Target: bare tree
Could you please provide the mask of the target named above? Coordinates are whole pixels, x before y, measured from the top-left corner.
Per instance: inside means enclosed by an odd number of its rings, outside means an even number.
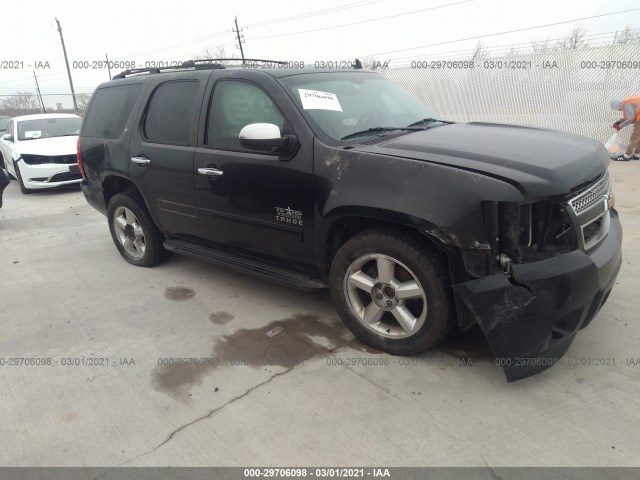
[[[616,44],[624,44],[636,42],[640,41],[640,35],[639,31],[634,29],[628,25],[621,32],[617,33],[616,38]]]
[[[84,112],[85,111],[87,106],[90,99],[90,95],[85,93],[80,93],[82,94],[76,94],[76,100],[78,108],[80,112]]]
[[[2,110],[11,116],[16,116],[24,114],[39,113],[40,109],[39,103],[36,95],[31,92],[25,91],[19,91],[14,94],[8,96],[1,102]]]
[[[226,58],[230,58],[234,59],[238,57],[236,52],[228,52],[224,44],[219,44],[213,47],[208,47],[204,48],[200,54],[194,55],[193,59],[211,59]],[[222,61],[219,63],[224,64],[232,63],[234,62]]]
[[[361,61],[362,66],[366,69],[375,70],[382,69],[383,65],[382,66],[382,62],[378,61],[375,57],[369,56],[365,57],[363,57]]]
[[[552,49],[551,42],[551,41],[548,37],[547,39],[539,41],[535,41],[531,42],[531,46],[533,50],[534,53],[544,53],[548,52]]]
[[[576,25],[572,30],[568,39],[567,40],[567,45],[569,49],[575,49],[587,47],[589,42],[587,38],[587,30],[581,25]]]
[[[507,57],[517,57],[520,53],[520,48],[515,45],[510,45],[509,48],[508,52],[506,54]]]
[[[486,48],[483,42],[482,41],[478,41],[476,47],[472,56],[472,60],[475,61],[481,61],[485,59],[489,56],[489,53]]]

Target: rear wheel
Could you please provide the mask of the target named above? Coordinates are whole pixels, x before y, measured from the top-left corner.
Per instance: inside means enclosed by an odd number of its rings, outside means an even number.
[[[131,194],[121,193],[113,196],[109,202],[107,215],[111,234],[114,242],[119,252],[126,261],[137,266],[151,267],[167,259],[171,255],[163,246],[164,237],[151,219],[146,209],[138,198]]]
[[[389,353],[401,355],[414,355],[425,351],[439,344],[446,336],[453,324],[453,311],[448,276],[437,258],[420,243],[390,231],[366,231],[351,239],[340,248],[331,265],[330,282],[332,297],[339,314],[349,329],[364,343]]]
[[[19,183],[21,192],[24,194],[28,194],[33,192],[33,189],[30,189],[26,187],[23,181],[18,164],[14,161],[13,163],[15,172],[16,172],[16,176]]]

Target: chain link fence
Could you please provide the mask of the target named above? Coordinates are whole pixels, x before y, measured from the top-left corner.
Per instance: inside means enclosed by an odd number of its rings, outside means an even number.
[[[383,70],[383,74],[414,94],[444,119],[463,122],[474,121],[517,124],[580,134],[604,143],[614,132],[610,125],[623,115],[610,109],[610,99],[640,95],[640,41],[618,44],[614,40],[611,44],[573,49],[545,49],[541,51],[493,53],[478,49],[470,53],[438,58],[407,60],[404,65]],[[625,142],[632,131],[628,126],[621,133]]]
[[[391,68],[383,69],[382,73],[414,94],[444,119],[463,122],[474,121],[516,124],[557,130],[584,135],[604,143],[614,132],[609,126],[622,115],[609,109],[609,100],[640,94],[640,39],[622,44],[608,38],[604,42],[572,49],[563,47],[540,45],[514,51],[513,47],[498,49],[478,49],[420,58],[393,59]],[[0,116],[12,116],[42,112],[42,107],[37,92],[26,90],[9,93],[0,92]],[[43,91],[41,96],[46,112],[74,112],[72,95]],[[76,93],[79,115],[83,113],[92,92]],[[620,132],[626,142],[631,132],[631,127]]]

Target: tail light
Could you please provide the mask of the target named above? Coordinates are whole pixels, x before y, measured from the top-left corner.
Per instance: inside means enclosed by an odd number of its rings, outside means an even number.
[[[82,159],[81,146],[81,139],[82,138],[78,137],[77,142],[77,161],[79,170],[82,176],[82,177],[86,179],[86,175]]]

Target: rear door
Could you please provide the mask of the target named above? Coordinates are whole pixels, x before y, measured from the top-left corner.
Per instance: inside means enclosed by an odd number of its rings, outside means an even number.
[[[169,74],[160,74],[153,80],[146,104],[142,110],[131,137],[129,175],[142,191],[153,218],[164,232],[171,235],[192,235],[196,224],[196,212],[193,173],[193,165],[197,131],[197,125],[204,91],[210,72],[198,72],[187,77]]]

